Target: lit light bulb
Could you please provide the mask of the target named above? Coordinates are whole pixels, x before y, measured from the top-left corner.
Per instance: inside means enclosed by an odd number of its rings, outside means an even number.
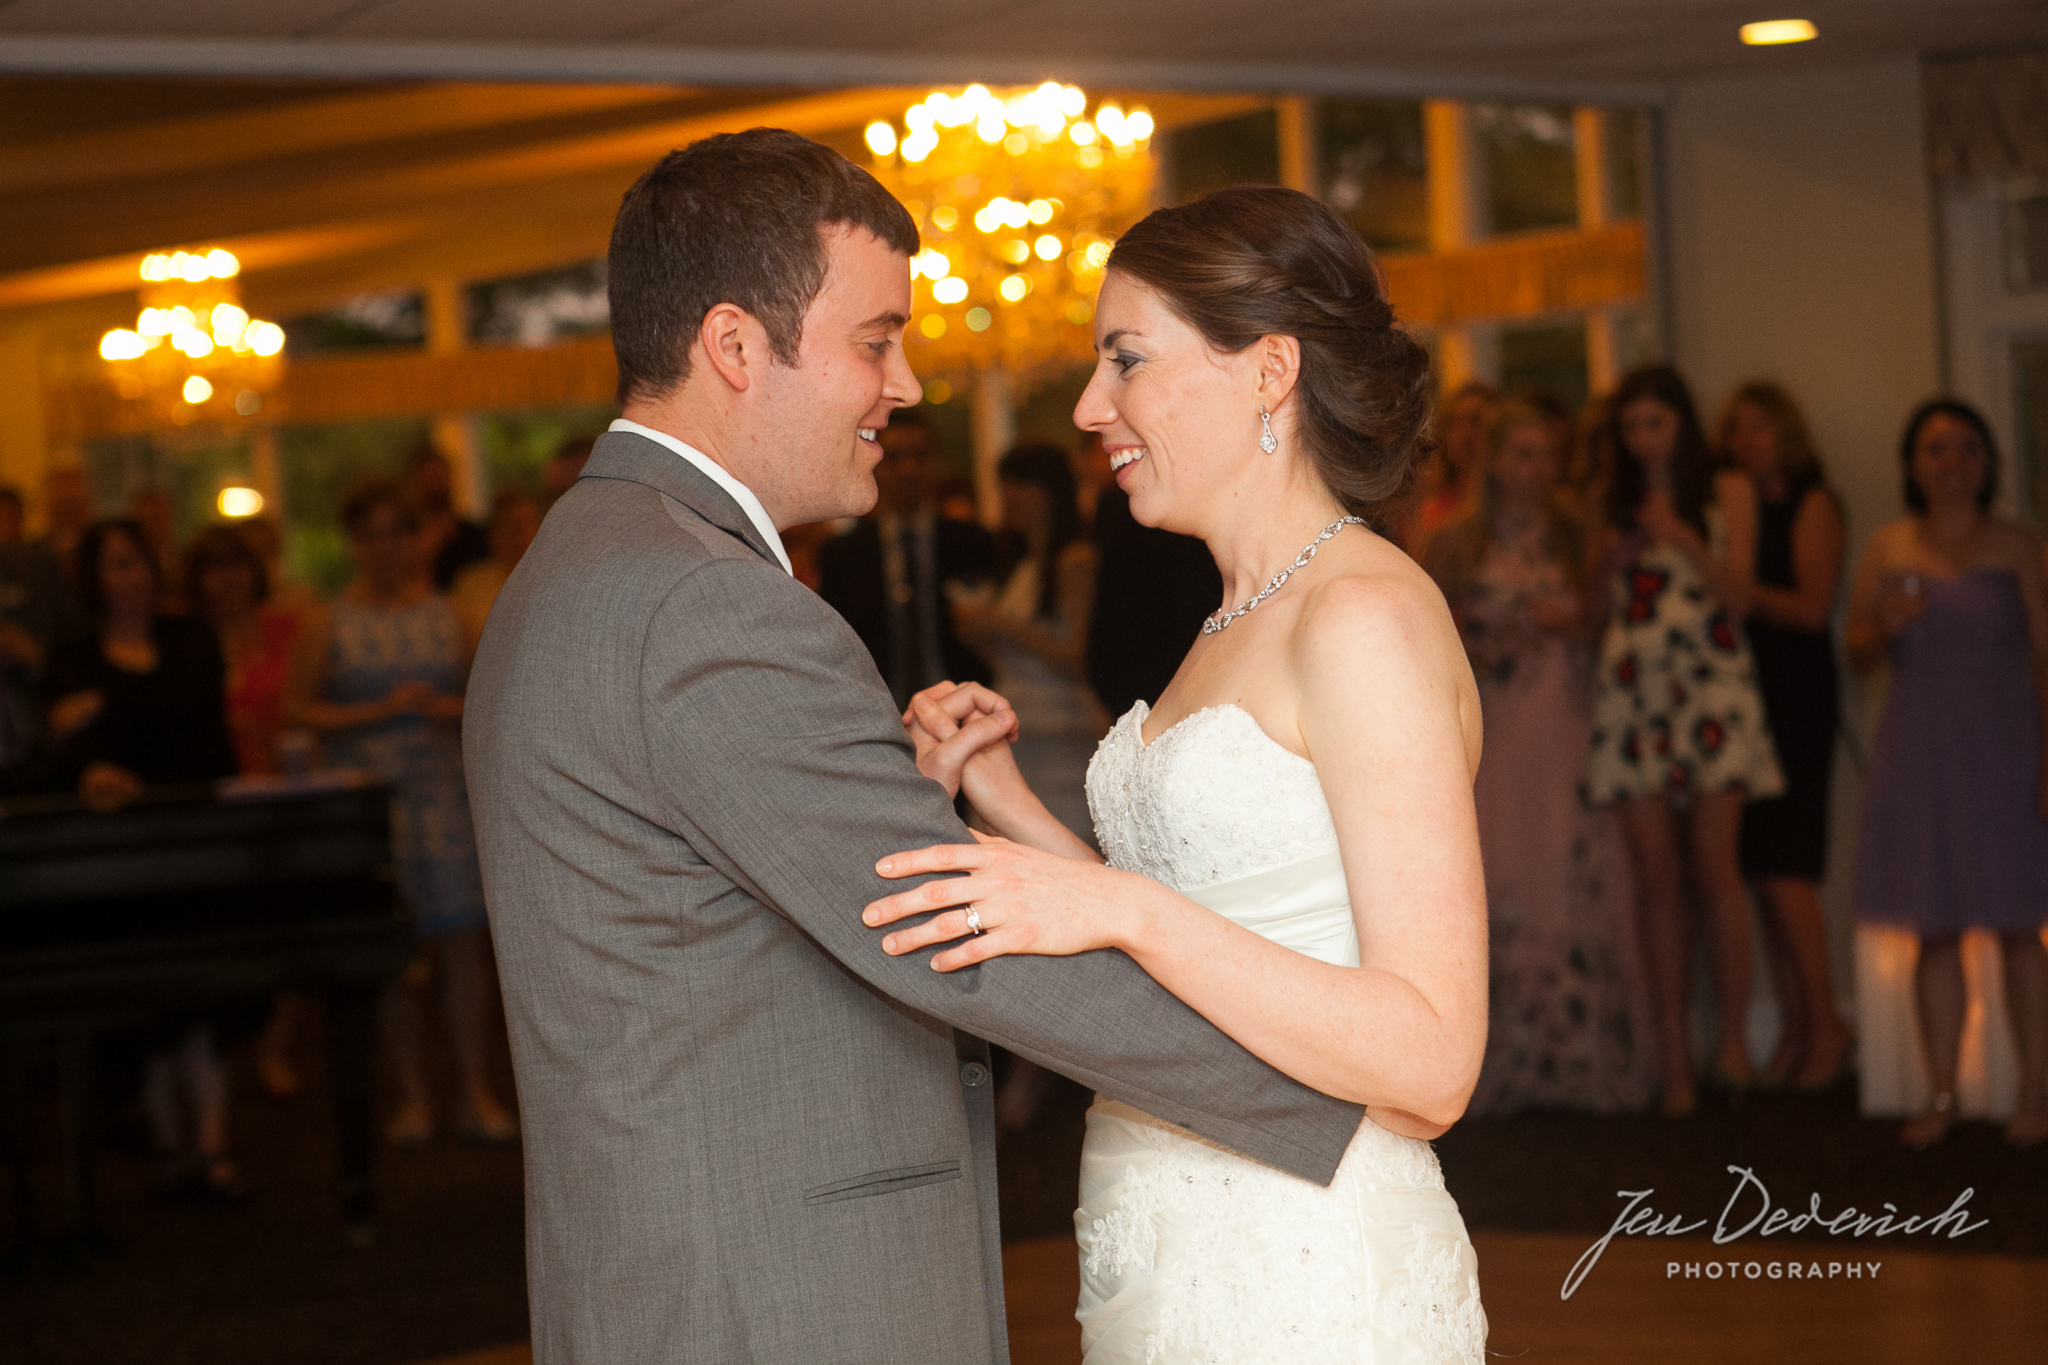
[[[969,310],[965,317],[966,324],[971,331],[979,332],[987,330],[992,324],[993,316],[988,309],[981,307],[976,307]]]
[[[1125,128],[1132,141],[1143,141],[1149,139],[1154,130],[1154,121],[1146,110],[1140,109],[1129,115],[1125,122]]]
[[[1028,205],[1017,201],[1004,200],[1002,223],[1007,226],[1014,229],[1024,228],[1030,220]]]
[[[934,313],[926,315],[920,322],[919,329],[925,337],[936,340],[943,336],[947,328],[946,319],[941,315]]]
[[[938,143],[938,135],[932,128],[925,128],[911,133],[901,142],[899,150],[905,159],[914,163],[924,161],[936,147]]]
[[[231,347],[238,345],[250,320],[246,312],[234,304],[218,304],[211,311],[209,320],[214,339],[220,345]]]
[[[1810,41],[1818,36],[1817,27],[1810,21],[1803,19],[1782,19],[1743,24],[1738,31],[1742,42],[1749,45],[1777,45]]]
[[[1035,251],[1039,258],[1046,261],[1052,261],[1058,258],[1061,253],[1062,245],[1059,238],[1052,234],[1044,234],[1037,239],[1034,245]]]
[[[138,320],[138,332],[145,337],[161,337],[173,331],[174,327],[169,310],[151,307],[143,309]]]
[[[216,248],[207,252],[204,258],[209,274],[213,277],[222,279],[231,278],[239,273],[240,264],[237,258],[225,249]]]
[[[1111,253],[1110,243],[1098,241],[1089,244],[1085,249],[1085,257],[1091,268],[1100,269],[1106,264]]]
[[[1002,144],[1006,152],[1014,156],[1023,155],[1029,148],[1029,139],[1022,132],[1012,132],[1003,138]]]
[[[182,387],[181,394],[186,403],[196,405],[204,403],[212,396],[213,390],[212,385],[203,377],[195,375],[188,378]]]
[[[145,281],[158,282],[171,278],[171,260],[169,256],[161,254],[152,254],[145,257],[141,267],[141,276]]]
[[[932,220],[935,226],[944,231],[951,231],[958,225],[959,215],[957,209],[948,205],[940,205],[932,211]]]
[[[1096,141],[1097,131],[1094,125],[1086,121],[1079,121],[1070,125],[1066,134],[1077,146],[1090,147]]]
[[[992,203],[975,212],[974,222],[977,229],[985,234],[995,232],[1002,224],[1001,211],[996,203]]]
[[[1049,222],[1054,215],[1054,206],[1051,201],[1044,199],[1034,199],[1027,205],[1027,215],[1030,222],[1041,225]]]
[[[911,107],[905,114],[905,125],[913,132],[931,129],[937,121],[934,108],[929,104],[919,104]]]
[[[1031,256],[1031,245],[1022,238],[1013,238],[1003,243],[998,254],[1006,261],[1014,265],[1024,264]]]
[[[934,283],[932,287],[933,298],[939,303],[948,305],[960,303],[967,297],[969,287],[965,279],[957,276],[950,276]]]
[[[1086,96],[1082,90],[1073,86],[1061,87],[1059,92],[1058,105],[1062,113],[1071,118],[1078,118],[1086,110]]]
[[[264,500],[258,490],[244,486],[230,486],[222,489],[217,500],[217,506],[221,516],[232,519],[244,519],[259,514],[264,506]]]
[[[913,277],[920,275],[934,281],[946,278],[951,273],[951,263],[945,254],[935,248],[927,248],[911,259]]]
[[[285,334],[282,328],[273,322],[259,320],[250,323],[244,334],[245,340],[258,355],[267,357],[279,354],[285,346]]]
[[[976,125],[977,135],[985,142],[993,144],[1003,140],[1006,135],[1006,125],[999,113],[992,117],[984,116],[978,119]]]
[[[896,151],[898,140],[895,130],[892,125],[884,121],[875,121],[866,126],[865,133],[865,140],[871,151],[878,156],[888,156]]]
[[[998,291],[1002,298],[1009,302],[1018,302],[1030,292],[1031,283],[1028,277],[1016,273],[1005,278],[999,285]]]
[[[137,332],[121,329],[115,329],[106,333],[100,344],[100,353],[104,359],[111,361],[137,359],[149,349],[150,343]]]
[[[211,271],[204,256],[180,252],[173,257],[174,268],[179,277],[190,283],[201,283],[210,277]]]

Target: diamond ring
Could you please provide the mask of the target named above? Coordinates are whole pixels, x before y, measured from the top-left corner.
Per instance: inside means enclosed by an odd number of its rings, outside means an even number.
[[[965,921],[967,926],[971,933],[977,936],[983,934],[984,930],[979,912],[978,907],[970,905],[967,910]]]

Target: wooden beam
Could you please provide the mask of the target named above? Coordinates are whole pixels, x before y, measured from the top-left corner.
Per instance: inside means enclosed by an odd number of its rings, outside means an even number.
[[[1593,231],[1565,230],[1527,233],[1493,239],[1458,252],[1387,254],[1379,258],[1397,313],[1404,323],[1448,328],[1476,322],[1531,317],[1640,300],[1646,289],[1643,227],[1639,220],[1629,220]]]
[[[162,177],[385,140],[415,137],[675,99],[685,91],[669,86],[576,86],[435,84],[322,99],[297,100],[252,110],[148,122],[0,148],[0,195],[133,177]]]
[[[366,249],[421,230],[423,221],[415,218],[379,220],[222,238],[207,244],[226,247],[242,261],[245,272],[274,269],[303,261]],[[126,253],[0,277],[0,309],[135,291],[140,286],[138,254]]]
[[[450,412],[494,412],[558,405],[612,402],[617,372],[608,336],[541,348],[491,347],[437,355],[414,351],[307,359],[289,364],[282,385],[265,399],[260,419],[271,425],[311,424],[396,416],[430,416]],[[44,421],[51,440],[63,442],[152,429],[153,420],[143,405],[122,401],[106,383],[76,379],[44,387]]]
[[[260,177],[217,173],[172,179],[149,189],[146,213],[122,211],[133,204],[101,194],[60,194],[33,202],[17,197],[0,206],[0,261],[23,269],[132,250],[138,254],[174,245],[208,243],[225,236],[354,219],[370,214],[425,210],[479,195],[499,213],[518,211],[503,192],[549,179],[593,174],[615,194],[665,152],[711,134],[768,125],[817,134],[856,125],[886,113],[898,113],[924,92],[873,89],[839,92],[727,109],[711,114],[465,156],[442,157],[391,169],[332,174],[316,160]]]

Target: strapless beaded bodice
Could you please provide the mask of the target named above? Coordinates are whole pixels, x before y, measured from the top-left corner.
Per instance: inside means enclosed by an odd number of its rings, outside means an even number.
[[[1150,708],[1141,700],[1120,719],[1100,745],[1088,772],[1087,793],[1099,843],[1112,866],[1135,871],[1184,893],[1336,852],[1338,839],[1313,764],[1270,738],[1247,711],[1229,703],[1195,712],[1147,744],[1141,733]]]
[[[1079,1309],[1087,1365],[1481,1365],[1486,1329],[1472,1250],[1429,1145],[1363,1122],[1327,1188],[1261,1166],[1121,1102],[1100,1097],[1088,1115],[1075,1229],[1083,1260]],[[1141,700],[1103,740],[1088,771],[1087,792],[1100,846],[1113,866],[1143,874],[1274,942],[1335,966],[1358,966],[1359,944],[1333,823],[1313,764],[1271,739],[1248,712],[1231,704],[1198,711],[1146,744],[1140,730],[1150,710]]]

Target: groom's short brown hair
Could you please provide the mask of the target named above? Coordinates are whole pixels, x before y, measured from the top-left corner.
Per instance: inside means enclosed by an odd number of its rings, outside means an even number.
[[[689,376],[689,349],[705,314],[721,303],[732,303],[761,319],[776,359],[789,366],[796,364],[804,316],[825,280],[827,259],[820,229],[828,225],[858,226],[907,256],[920,249],[917,228],[909,213],[873,176],[830,148],[784,129],[758,128],[741,133],[715,135],[668,154],[625,193],[608,250],[608,294],[620,400],[661,397]]]

